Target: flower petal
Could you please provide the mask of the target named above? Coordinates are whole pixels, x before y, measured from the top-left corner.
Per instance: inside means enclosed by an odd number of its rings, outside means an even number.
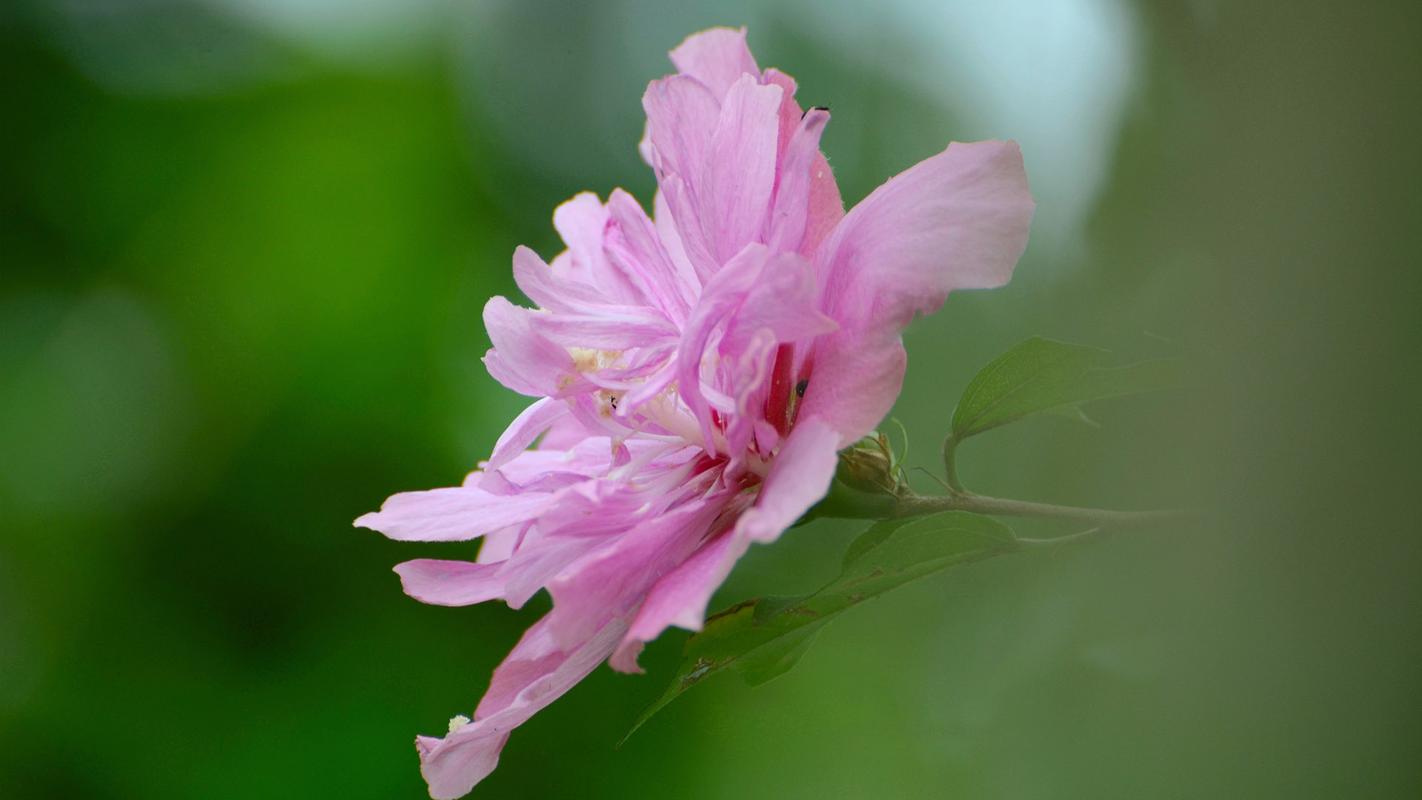
[[[701,427],[704,447],[714,454],[716,448],[712,434],[712,421],[703,386],[703,362],[713,333],[740,304],[762,273],[768,255],[764,245],[752,244],[746,247],[713,276],[704,288],[699,302],[687,323],[677,356],[678,387],[681,398]]]
[[[664,190],[658,189],[654,197],[653,210],[653,221],[655,233],[678,272],[688,276],[693,289],[692,297],[699,295],[701,283],[684,247]]]
[[[635,306],[606,306],[588,313],[572,313],[560,312],[536,315],[530,319],[531,328],[546,339],[565,348],[575,347],[597,350],[618,351],[651,345],[663,339],[675,339],[679,331],[661,312],[651,308]]]
[[[406,541],[458,541],[467,540],[532,519],[549,508],[556,498],[551,494],[527,492],[510,496],[495,495],[472,486],[458,487],[399,493],[388,498],[378,512],[368,513],[356,519],[354,525],[378,531],[392,539]]]
[[[816,108],[806,112],[786,145],[779,170],[779,177],[767,235],[767,243],[773,251],[798,250],[804,237],[809,216],[812,181],[820,159],[819,140],[830,118],[828,111]]]
[[[596,195],[590,192],[583,192],[555,208],[553,220],[555,228],[568,246],[574,273],[582,282],[591,287],[610,304],[641,304],[646,300],[607,259],[604,244],[609,213]]]
[[[720,96],[712,93],[704,84],[686,76],[676,75],[652,81],[643,96],[643,105],[648,121],[648,136],[652,148],[653,164],[659,174],[674,174],[694,183],[710,157],[712,140],[720,115]]]
[[[554,603],[562,612],[550,621],[552,636],[559,642],[578,641],[600,627],[607,618],[625,615],[634,609],[645,593],[656,580],[679,564],[696,549],[714,518],[720,513],[727,496],[723,495],[692,500],[666,513],[648,519],[616,537],[613,541],[571,565],[549,583],[548,589]]]
[[[573,280],[566,274],[560,275],[528,247],[518,246],[513,257],[513,276],[520,290],[532,301],[541,308],[563,311],[575,311],[606,302],[596,290],[584,282]]]
[[[843,219],[819,253],[817,261],[826,290],[826,308],[837,320],[903,327],[915,312],[933,313],[952,289],[987,288],[1005,285],[1025,247],[1034,207],[1026,179],[1020,150],[1015,142],[952,143],[945,151],[918,164],[881,185]]]
[[[617,671],[633,673],[641,671],[636,659],[644,644],[657,638],[667,627],[674,626],[693,631],[701,630],[711,596],[729,574],[732,568],[749,547],[749,539],[732,531],[725,531],[711,539],[678,567],[665,575],[653,585],[622,642],[617,647],[609,663]]]
[[[837,452],[839,448],[837,432],[821,420],[802,418],[792,431],[775,458],[753,506],[741,515],[736,524],[736,530],[754,542],[767,543],[775,540],[828,492],[838,461]]]
[[[731,88],[723,100],[702,182],[693,188],[698,200],[702,228],[718,261],[724,262],[762,235],[776,178],[779,112],[783,91],[780,86],[760,84],[752,75],[743,75]]]
[[[511,390],[527,395],[541,397],[557,395],[564,387],[559,384],[575,372],[572,358],[567,351],[535,331],[532,324],[532,311],[515,306],[502,296],[490,298],[484,309],[484,323],[493,346],[484,359],[486,367],[494,378]]]
[[[777,456],[753,506],[740,513],[734,528],[712,539],[677,568],[663,576],[653,586],[609,663],[616,671],[639,672],[636,659],[644,643],[653,640],[670,625],[696,631],[703,627],[708,601],[752,542],[772,542],[827,493],[837,465],[838,433],[819,420],[810,419],[797,425]]]
[[[607,205],[611,218],[606,244],[609,256],[628,278],[667,317],[681,322],[694,303],[699,283],[689,265],[680,268],[671,258],[659,239],[653,223],[639,204],[625,191],[616,188],[611,195]]]
[[[746,29],[712,28],[690,36],[669,54],[672,62],[682,74],[691,76],[706,86],[718,97],[723,96],[743,74],[759,75],[760,71],[746,44]]]
[[[526,526],[513,526],[486,534],[482,540],[476,561],[481,564],[490,564],[508,560],[513,554],[525,531]]]
[[[393,570],[400,576],[403,588],[407,595],[427,604],[450,606],[470,605],[502,597],[504,581],[498,577],[502,563],[474,563],[454,560],[417,559],[398,564]]]
[[[773,256],[765,263],[748,288],[729,325],[722,349],[732,352],[739,352],[757,331],[770,330],[778,342],[795,342],[807,340],[835,330],[838,323],[819,311],[816,305],[816,284],[810,263],[794,252],[782,252]]]
[[[445,738],[420,736],[416,740],[423,775],[435,800],[453,800],[466,794],[497,767],[499,755],[512,729],[516,728],[577,684],[611,653],[628,626],[625,620],[612,620],[594,635],[574,648],[559,649],[549,634],[549,621],[555,610],[531,627],[495,672],[491,683],[475,714],[475,720],[453,728]]]
[[[817,254],[824,310],[840,324],[842,330],[818,342],[813,355],[813,371],[799,416],[823,418],[839,430],[843,446],[870,432],[890,409],[901,386],[905,358],[897,335],[916,313],[936,312],[951,289],[995,287],[1004,284],[1025,247],[1033,206],[1017,144],[1009,142],[981,142],[969,144],[955,143],[939,155],[926,160],[885,183],[844,217]]]
[[[804,234],[800,244],[800,252],[808,256],[815,254],[823,241],[845,216],[841,195],[831,167],[822,152],[818,153],[813,162],[811,170],[809,206]]]
[[[891,409],[900,392],[906,368],[907,355],[896,330],[853,331],[841,329],[819,340],[815,346],[813,371],[806,383],[806,391],[797,413],[800,419],[817,418],[840,431],[840,447],[846,447],[874,430]]]
[[[482,466],[485,471],[497,470],[521,454],[542,434],[556,422],[569,414],[567,404],[552,398],[546,397],[536,401],[518,415],[499,438],[487,463]]]

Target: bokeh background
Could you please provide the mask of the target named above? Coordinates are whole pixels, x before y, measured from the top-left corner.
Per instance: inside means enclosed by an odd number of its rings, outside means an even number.
[[[957,296],[909,331],[910,376],[896,415],[909,432],[909,463],[931,469],[957,393],[982,363],[1033,333],[1102,346],[1123,359],[1179,354],[1191,373],[1180,393],[1096,404],[1097,430],[1051,417],[989,434],[962,452],[968,485],[1005,496],[1128,507],[1183,505],[1212,510],[1201,525],[984,563],[922,581],[845,614],[792,673],[755,690],[723,675],[667,709],[618,751],[614,745],[671,671],[685,634],[668,635],[647,651],[645,678],[600,671],[518,732],[478,797],[861,798],[1422,797],[1417,517],[1420,171],[1417,89],[1422,63],[1416,4],[1111,0],[722,4],[274,0],[11,0],[0,12],[0,798],[422,798],[411,738],[472,707],[493,667],[542,607],[429,608],[402,596],[390,566],[409,557],[468,553],[470,548],[394,544],[349,523],[395,490],[453,484],[484,454],[522,402],[485,375],[480,310],[488,295],[513,293],[508,258],[520,242],[553,256],[552,207],[577,191],[625,187],[647,201],[654,182],[636,154],[644,83],[669,69],[663,55],[687,33],[714,24],[747,24],[758,59],[798,76],[803,103],[833,106],[825,147],[849,202],[952,139],[1018,138],[1039,200],[1033,243],[1007,290]],[[748,556],[716,602],[811,589],[831,576],[853,525],[815,522]]]

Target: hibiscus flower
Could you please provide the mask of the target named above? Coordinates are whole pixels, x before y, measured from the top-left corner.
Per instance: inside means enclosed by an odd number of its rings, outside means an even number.
[[[488,459],[459,486],[398,494],[355,523],[403,541],[484,540],[475,562],[417,559],[395,567],[408,594],[429,604],[462,605],[498,599],[517,609],[541,589],[552,596],[552,610],[530,628],[499,667],[472,717],[455,716],[445,737],[417,737],[423,773],[435,798],[460,797],[491,772],[511,731],[573,686],[605,659],[618,671],[635,672],[642,645],[670,626],[699,630],[711,596],[752,543],[771,543],[828,492],[840,451],[875,429],[900,392],[906,360],[899,333],[917,313],[934,313],[953,289],[989,288],[1006,284],[1026,243],[1033,207],[1019,150],[1013,142],[956,143],[886,182],[846,214],[819,139],[831,115],[826,108],[801,109],[790,76],[757,66],[741,30],[715,29],[693,35],[669,54],[678,72],[651,83],[642,99],[648,122],[640,148],[659,184],[650,217],[631,195],[615,189],[606,201],[581,193],[556,209],[552,222],[568,248],[549,263],[524,247],[513,254],[513,275],[533,310],[496,297],[485,306],[484,319],[493,346],[484,359],[491,375],[511,390],[537,398],[506,430]]]

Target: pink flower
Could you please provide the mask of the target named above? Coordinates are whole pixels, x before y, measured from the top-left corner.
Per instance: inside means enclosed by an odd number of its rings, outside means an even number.
[[[460,797],[492,771],[510,732],[606,660],[618,671],[635,672],[642,646],[670,626],[699,630],[712,594],[752,542],[772,542],[828,491],[839,450],[873,430],[899,393],[906,360],[899,333],[915,314],[935,312],[952,289],[996,287],[1006,283],[1025,245],[1033,207],[1017,145],[1008,142],[957,143],[890,180],[845,215],[833,175],[818,146],[829,110],[800,108],[791,77],[757,67],[741,30],[715,29],[691,36],[670,55],[679,73],[650,83],[642,101],[649,120],[641,150],[659,180],[653,217],[621,189],[604,203],[586,192],[558,207],[552,221],[568,248],[548,265],[526,247],[513,254],[514,277],[536,310],[494,297],[483,314],[493,346],[484,360],[491,374],[510,389],[537,398],[505,431],[488,460],[459,487],[397,494],[355,523],[411,542],[485,539],[476,562],[414,560],[396,567],[407,593],[427,603],[460,606],[500,598],[516,609],[542,588],[553,597],[553,610],[531,627],[498,669],[471,720],[456,716],[446,737],[416,739],[432,797]]]

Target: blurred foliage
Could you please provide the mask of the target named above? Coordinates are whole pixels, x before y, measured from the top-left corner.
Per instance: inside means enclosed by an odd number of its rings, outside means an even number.
[[[1071,2],[1047,23],[1031,4],[745,5],[666,8],[637,0],[608,3],[357,4],[59,0],[0,9],[0,582],[0,798],[423,797],[411,740],[474,705],[493,667],[541,608],[427,608],[402,596],[389,567],[407,557],[467,554],[467,546],[401,546],[349,525],[393,490],[452,484],[486,452],[521,402],[484,375],[480,308],[489,295],[513,292],[507,259],[520,242],[552,256],[551,208],[576,191],[625,185],[646,200],[652,180],[635,156],[641,86],[666,70],[663,53],[690,30],[748,20],[757,55],[799,77],[806,100],[835,108],[825,145],[850,202],[950,139],[1020,135],[1040,198],[1037,237],[1007,290],[958,296],[906,335],[912,364],[897,414],[915,439],[911,464],[936,470],[935,444],[974,368],[1031,333],[1095,344],[1129,359],[1180,351],[1192,370],[1185,395],[1098,404],[1099,431],[1042,417],[964,447],[964,481],[995,494],[1107,506],[1211,506],[1219,520],[1190,535],[1117,537],[1090,548],[992,561],[924,579],[842,615],[792,674],[754,689],[720,678],[667,709],[618,752],[612,746],[674,671],[683,636],[667,635],[642,657],[652,680],[598,672],[515,735],[481,797],[1418,797],[1419,536],[1410,500],[1415,479],[1418,318],[1422,153],[1415,145],[1422,34],[1415,3]],[[809,591],[833,578],[853,528],[818,521],[750,554],[716,602]],[[1103,112],[1052,82],[1092,56],[1056,25],[1106,9],[1130,25],[1095,31],[1130,56],[1128,92]],[[1050,134],[1092,114],[1099,192],[1075,191]],[[997,83],[1004,51],[1019,54],[1017,80],[1056,102],[1029,137],[988,111],[1033,109]],[[934,92],[968,76],[998,93]]]
[[[840,574],[831,582],[806,595],[763,597],[741,602],[707,617],[704,628],[689,638],[680,665],[662,695],[637,718],[633,732],[658,711],[703,680],[731,667],[750,685],[757,686],[785,673],[796,665],[824,627],[843,612],[859,604],[915,580],[951,567],[1015,551],[1019,547],[1010,528],[993,518],[964,512],[951,511],[913,519],[887,519],[874,523],[850,543]]]

